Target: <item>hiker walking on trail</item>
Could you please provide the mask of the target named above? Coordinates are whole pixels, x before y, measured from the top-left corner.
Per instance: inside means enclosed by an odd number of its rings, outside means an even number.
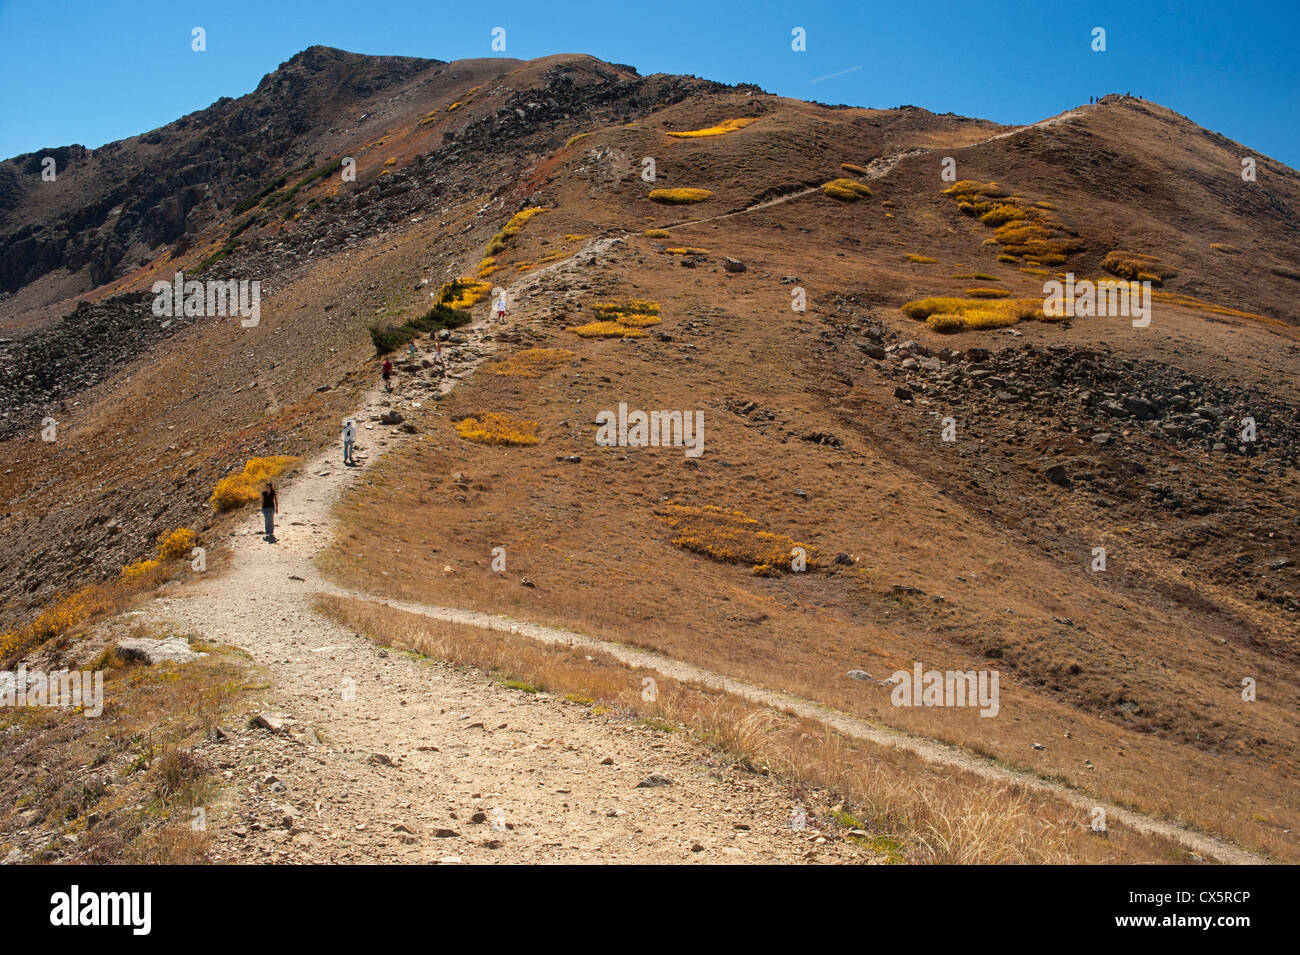
[[[391,392],[392,390],[391,384],[392,362],[386,357],[382,367],[381,375],[383,379],[386,391]]]
[[[342,435],[343,449],[345,466],[350,466],[355,464],[353,457],[353,451],[355,440],[355,425],[351,418],[344,421]]]
[[[435,361],[439,369],[440,374],[445,375],[446,369],[442,351],[442,344],[441,340],[435,338],[434,342],[435,350]]]
[[[262,500],[262,512],[264,520],[265,539],[269,542],[275,542],[274,525],[275,517],[278,512],[278,497],[272,483],[269,480],[261,494]]]
[[[506,294],[503,289],[495,303],[495,309],[498,323],[504,321],[506,312]]]
[[[416,356],[416,347],[413,341],[408,346],[408,353],[409,356],[413,361]]]

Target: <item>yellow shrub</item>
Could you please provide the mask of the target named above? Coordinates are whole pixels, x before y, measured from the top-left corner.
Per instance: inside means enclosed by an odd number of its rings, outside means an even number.
[[[678,534],[671,543],[719,561],[751,565],[755,572],[764,575],[780,570],[791,572],[795,548],[802,548],[806,555],[806,565],[810,570],[818,566],[816,550],[785,535],[766,530],[755,520],[738,511],[729,511],[712,505],[692,506],[670,504],[655,513]]]
[[[1043,320],[1042,301],[1037,299],[1016,299],[992,300],[976,298],[932,297],[903,304],[900,310],[910,318],[928,321],[933,315],[945,315],[938,323],[946,326],[941,330],[950,331],[961,330],[952,321],[953,317],[962,319],[961,327],[974,329],[1009,326],[1024,320]]]
[[[670,238],[670,232],[663,229],[650,229],[644,231],[642,234],[647,237],[654,238]]]
[[[492,285],[487,282],[477,281],[467,278],[461,278],[441,286],[438,294],[437,301],[452,308],[461,309],[469,309],[484,298],[490,292]]]
[[[477,418],[468,417],[456,423],[456,428],[460,437],[477,443],[520,446],[525,445],[536,445],[539,440],[536,434],[538,422],[521,420],[506,414],[488,412]]]
[[[566,349],[550,348],[532,348],[517,353],[505,359],[486,366],[485,371],[496,375],[530,378],[536,378],[555,370],[575,357],[575,353]]]
[[[612,337],[627,338],[644,337],[646,333],[638,329],[613,321],[595,321],[580,326],[570,327],[566,330],[585,338],[608,338]]]
[[[841,169],[856,175],[867,175],[868,171],[866,168],[852,163],[841,163]]]
[[[657,315],[661,307],[659,303],[642,299],[626,299],[626,300],[598,303],[591,306],[599,315],[618,313],[633,313],[645,315]]]
[[[852,202],[871,195],[871,191],[866,185],[847,178],[838,178],[825,183],[820,187],[823,193],[838,200]]]
[[[1004,203],[995,206],[979,216],[980,221],[987,225],[998,226],[1011,221],[1024,219],[1028,216],[1025,211],[1014,205]]]
[[[976,180],[959,180],[947,189],[943,190],[943,194],[960,199],[973,199],[978,196],[987,196],[995,198],[1005,197],[1009,194],[1006,190],[998,186],[996,182],[982,183]]]
[[[435,109],[428,111],[419,122],[418,125],[422,127],[429,125],[436,121],[438,111],[435,107]]]
[[[1215,250],[1227,254],[1240,254],[1240,250],[1234,246],[1228,243],[1215,242],[1211,242],[1209,247]]]
[[[546,207],[529,207],[514,214],[508,222],[490,241],[486,251],[489,256],[493,256],[504,249],[508,241],[516,235],[531,218],[543,212],[548,211]]]
[[[986,299],[1001,298],[1007,297],[1010,293],[1005,289],[977,287],[966,289],[966,294],[973,298],[982,298]]]
[[[1122,250],[1116,250],[1106,254],[1101,266],[1107,271],[1123,278],[1140,281],[1149,281],[1154,285],[1161,285],[1164,279],[1176,276],[1178,272],[1172,267],[1161,264],[1159,259],[1153,255]]]
[[[678,138],[691,138],[715,136],[722,135],[745,127],[757,121],[757,118],[738,118],[725,120],[714,126],[692,131],[667,131],[668,136]]]
[[[300,458],[292,456],[269,456],[249,459],[241,473],[228,476],[218,482],[209,501],[216,511],[222,512],[260,501],[261,488],[264,483],[277,477],[290,467],[300,462]]]
[[[710,190],[699,188],[663,188],[651,190],[647,197],[654,201],[666,204],[689,204],[701,202],[710,198],[713,194]]]
[[[1004,253],[1001,253],[996,256],[998,261],[1009,263],[1016,263],[1020,260],[1016,256]]]
[[[566,242],[575,242],[585,240],[590,238],[590,235],[586,234],[566,234],[564,238]]]
[[[708,253],[707,249],[695,247],[678,247],[664,249],[667,253],[675,255],[703,255]]]
[[[914,253],[909,253],[904,256],[910,262],[922,264],[929,264],[936,263],[938,260],[934,258]]]
[[[151,559],[137,562],[126,566],[122,568],[120,577],[126,580],[131,580],[139,578],[161,565],[158,559]]]
[[[384,162],[384,167],[390,167],[396,165],[397,161],[397,157],[391,157]]]
[[[582,139],[591,135],[590,131],[585,133],[580,133],[570,137],[566,142],[564,148],[569,148]]]
[[[936,332],[949,333],[962,330],[966,327],[965,319],[960,316],[947,313],[936,313],[929,316],[926,320],[926,324]]]
[[[8,662],[53,637],[67,632],[77,625],[93,617],[116,609],[110,585],[93,584],[67,596],[56,595],[52,606],[40,612],[34,620],[0,635],[0,661]]]
[[[450,113],[461,107],[462,103],[458,101],[448,106],[447,111]]]
[[[171,560],[187,558],[197,542],[197,534],[190,528],[179,528],[167,534],[160,536],[158,553],[160,560]]]

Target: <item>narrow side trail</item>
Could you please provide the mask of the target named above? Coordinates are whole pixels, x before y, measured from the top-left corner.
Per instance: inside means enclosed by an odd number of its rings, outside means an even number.
[[[222,572],[213,571],[142,607],[146,621],[245,649],[270,683],[252,702],[270,728],[229,719],[224,738],[197,747],[226,783],[222,799],[207,812],[214,861],[239,863],[486,862],[728,863],[871,862],[884,858],[841,839],[791,825],[796,800],[785,783],[734,768],[696,742],[613,717],[592,715],[589,706],[503,687],[481,675],[382,648],[311,610],[313,593],[331,590],[312,562],[330,540],[329,510],[345,487],[363,478],[366,466],[407,435],[371,420],[390,406],[412,414],[399,374],[395,395],[372,391],[356,414],[360,467],[344,468],[340,448],[311,459],[279,492],[278,544],[264,541],[258,511],[241,519],[229,538],[229,560]],[[828,807],[814,803],[804,805],[810,820]],[[672,783],[638,787],[654,773]]]

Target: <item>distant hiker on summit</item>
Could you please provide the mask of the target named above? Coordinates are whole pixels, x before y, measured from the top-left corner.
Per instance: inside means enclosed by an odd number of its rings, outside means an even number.
[[[276,542],[274,531],[275,516],[278,512],[278,496],[272,484],[269,480],[261,494],[262,500],[262,512],[264,520],[265,539],[269,542]]]
[[[391,384],[392,364],[389,359],[385,358],[382,368],[381,374],[383,379],[386,391],[391,392],[392,388]]]
[[[345,419],[342,436],[344,459],[345,466],[351,466],[355,464],[353,457],[353,451],[355,440],[355,426],[352,419]]]

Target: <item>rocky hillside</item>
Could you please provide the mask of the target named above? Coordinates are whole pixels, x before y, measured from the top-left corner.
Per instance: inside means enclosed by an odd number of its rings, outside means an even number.
[[[207,503],[214,484],[256,454],[308,455],[329,445],[377,371],[372,327],[416,322],[443,297],[485,322],[493,287],[510,293],[509,319],[446,342],[456,389],[443,399],[426,326],[390,400],[416,437],[360,485],[331,565],[357,589],[434,604],[497,611],[646,644],[669,655],[979,751],[1155,813],[1193,813],[1197,824],[1272,852],[1294,852],[1296,625],[1300,608],[1299,378],[1300,174],[1261,155],[1253,182],[1239,175],[1249,150],[1151,102],[1111,96],[1022,128],[921,110],[833,108],[689,77],[648,75],[581,55],[441,63],[309,49],[270,75],[251,93],[122,144],[65,152],[68,172],[46,191],[27,156],[4,163],[2,437],[10,459],[0,475],[0,572],[9,620],[28,619],[52,598],[152,554],[159,533],[188,526],[215,547],[230,527]],[[894,709],[878,680],[845,682],[844,672],[888,673],[915,660],[1004,670],[1009,721]],[[707,453],[596,446],[592,420],[618,404],[703,413]],[[262,283],[262,320],[253,328],[228,317],[156,318],[148,289],[176,274]],[[1150,282],[1151,320],[1043,313],[1047,288],[1067,278]],[[817,562],[806,576],[735,545],[749,530],[757,540],[805,543]],[[503,414],[537,441],[478,445],[455,423]],[[479,574],[489,542],[510,541],[511,575]],[[1241,707],[1244,675],[1273,690]],[[42,417],[59,420],[57,441],[39,439]]]

